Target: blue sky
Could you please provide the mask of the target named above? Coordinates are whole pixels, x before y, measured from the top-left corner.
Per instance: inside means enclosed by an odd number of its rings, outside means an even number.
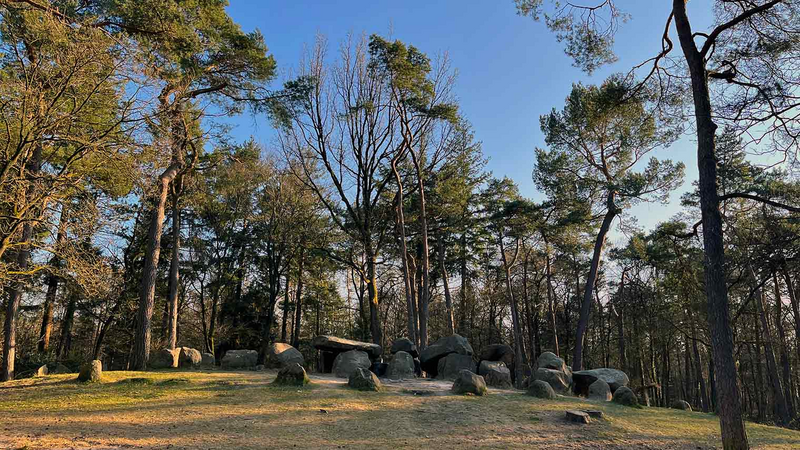
[[[288,1],[232,0],[228,12],[246,30],[260,29],[283,75],[296,66],[306,45],[312,45],[317,34],[325,35],[334,50],[348,33],[389,35],[413,45],[430,55],[447,51],[453,66],[459,73],[455,89],[462,113],[473,125],[476,138],[482,142],[484,154],[489,158],[488,168],[497,177],[508,176],[516,182],[525,196],[537,200],[542,198],[531,181],[534,148],[545,145],[539,126],[539,116],[562,106],[573,82],[599,83],[611,73],[624,71],[654,54],[660,47],[660,39],[670,6],[669,2],[643,0],[623,0],[617,3],[633,17],[624,25],[617,39],[619,62],[588,77],[576,68],[544,25],[516,15],[513,0],[407,0],[403,1],[363,0],[295,0]],[[650,228],[677,212],[679,194],[690,188],[697,175],[694,143],[690,138],[684,138],[667,150],[657,152],[654,156],[684,161],[687,167],[687,177],[683,187],[673,195],[670,206],[640,204],[631,212],[643,227]],[[244,116],[235,119],[234,136],[241,141],[251,136],[268,146],[272,135],[271,127],[265,119]],[[709,24],[711,14],[708,2],[689,2],[693,23],[697,29]]]

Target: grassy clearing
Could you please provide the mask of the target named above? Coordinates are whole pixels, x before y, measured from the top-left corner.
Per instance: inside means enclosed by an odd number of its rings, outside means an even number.
[[[106,372],[104,383],[81,385],[73,381],[75,375],[60,375],[11,382],[0,387],[0,448],[305,448],[356,448],[393,449],[410,447],[445,448],[648,448],[701,449],[718,447],[719,426],[715,415],[652,408],[634,409],[608,404],[588,403],[579,399],[539,400],[516,393],[494,393],[484,398],[447,396],[415,396],[402,393],[403,385],[392,386],[379,393],[356,392],[343,387],[341,381],[317,377],[305,388],[271,386],[274,373],[258,372]],[[800,433],[751,423],[747,428],[755,448],[800,449]],[[562,420],[565,409],[587,408],[603,410],[607,418],[588,425],[571,424]]]

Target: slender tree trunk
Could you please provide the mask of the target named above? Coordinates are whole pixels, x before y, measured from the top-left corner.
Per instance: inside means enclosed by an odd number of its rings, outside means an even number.
[[[421,254],[422,288],[419,294],[420,335],[421,339],[421,348],[425,348],[428,343],[428,333],[427,326],[429,315],[430,285],[430,279],[429,243],[427,217],[427,209],[423,174],[421,162],[412,148],[410,150],[412,161],[416,170],[418,188],[419,204],[419,216],[421,235],[421,242],[422,252]]]
[[[409,253],[407,253],[407,259],[408,265],[411,300],[411,304],[413,311],[414,333],[415,343],[419,348],[421,344],[421,332],[419,312],[417,301],[417,285],[416,281],[417,277],[417,267],[415,258]]]
[[[382,346],[382,332],[379,317],[379,304],[377,284],[377,275],[376,270],[377,260],[377,256],[372,253],[371,243],[367,248],[367,279],[366,279],[369,304],[370,318],[370,330],[372,338],[372,342]]]
[[[438,252],[440,269],[442,278],[445,296],[446,315],[448,331],[451,335],[456,333],[455,326],[453,308],[453,304],[449,287],[448,276],[445,263],[445,248],[443,235],[440,235],[438,241]]]
[[[281,342],[287,343],[287,331],[289,311],[289,269],[285,276],[285,284],[283,306],[283,313],[281,331]]]
[[[754,298],[757,308],[764,340],[764,346],[768,372],[768,376],[772,390],[772,396],[774,404],[774,410],[777,421],[783,426],[789,425],[790,420],[789,413],[779,375],[773,347],[773,339],[767,315],[767,308],[762,289],[758,287]],[[757,283],[756,276],[751,266],[750,269],[750,274],[753,283]]]
[[[507,293],[511,307],[512,322],[512,326],[514,337],[515,361],[514,368],[514,380],[515,384],[519,389],[524,375],[524,367],[527,363],[522,343],[523,339],[520,324],[518,308],[517,302],[513,292],[511,281],[511,267],[516,261],[518,253],[518,248],[511,262],[508,261],[508,256],[505,249],[503,234],[501,230],[498,240],[505,274],[505,281]]]
[[[61,332],[58,345],[57,344],[56,357],[59,359],[68,355],[71,349],[71,335],[75,312],[77,308],[77,293],[73,292],[69,292],[68,301],[65,311],[64,318],[62,319]]]
[[[166,206],[170,183],[177,176],[182,164],[175,161],[160,175],[158,185],[158,193],[154,207],[151,213],[151,222],[149,227],[147,249],[145,256],[144,266],[139,296],[139,305],[136,320],[136,326],[131,363],[131,370],[146,370],[150,352],[152,326],[151,322],[152,318],[155,298],[155,287],[161,247],[161,240]]]
[[[405,223],[403,207],[404,203],[404,189],[402,179],[397,169],[397,159],[392,159],[392,168],[398,188],[396,211],[396,226],[398,233],[398,238],[400,245],[402,268],[407,311],[407,333],[410,340],[415,343],[420,342],[417,335],[416,316],[416,301],[413,292],[413,281],[411,273],[409,270],[407,242],[405,230]]]
[[[302,305],[303,285],[304,263],[305,260],[304,249],[301,249],[301,251],[298,268],[298,275],[295,299],[295,312],[294,327],[292,335],[292,345],[296,348],[298,348],[300,343],[301,321],[302,317]]]
[[[168,331],[167,344],[169,349],[174,350],[177,344],[178,312],[178,295],[179,281],[180,247],[181,243],[180,238],[180,220],[179,197],[178,193],[174,193],[173,197],[172,220],[173,224],[172,237],[173,248],[170,266],[168,296],[167,300],[169,307],[168,325],[167,327]]]
[[[713,122],[705,59],[698,51],[686,11],[686,0],[673,0],[673,11],[676,28],[691,77],[695,111],[698,152],[699,186],[705,256],[705,284],[708,301],[708,314],[714,358],[722,441],[724,450],[741,450],[750,448],[742,416],[741,400],[736,374],[736,366],[733,351],[733,336],[730,321],[726,279],[722,221],[719,205],[717,178],[717,165],[715,137],[717,125]]]
[[[696,328],[694,321],[690,319],[692,328],[692,347],[696,363],[695,368],[695,376],[699,382],[701,406],[704,412],[708,413],[710,408],[705,379],[702,372],[703,368],[697,341]]]
[[[60,278],[57,273],[50,273],[47,278],[47,289],[43,306],[42,322],[39,335],[38,348],[38,352],[47,352],[49,349],[53,323],[54,306],[58,289]],[[62,204],[56,240],[56,248],[66,240],[66,228],[68,221],[68,201],[62,202]],[[60,266],[61,262],[59,258],[54,255],[50,260],[50,266],[55,270]]]
[[[588,327],[591,308],[593,300],[593,293],[598,273],[601,255],[608,232],[615,217],[620,212],[615,203],[615,192],[611,191],[607,197],[607,211],[605,215],[596,239],[593,255],[581,305],[573,357],[572,370],[577,371],[583,369],[583,349],[585,333]]]
[[[546,262],[546,285],[548,304],[548,312],[552,338],[553,352],[558,356],[560,356],[555,304],[555,294],[553,288],[550,250],[550,244],[542,231],[542,233],[545,242]]]
[[[796,296],[796,292],[792,283],[792,280],[789,274],[785,261],[781,265],[781,272],[785,282],[789,296],[794,319],[795,341],[796,343],[800,343],[800,302]],[[800,344],[795,345],[798,364],[800,364]]]
[[[782,369],[782,382],[784,390],[784,395],[787,404],[788,412],[790,418],[795,417],[796,413],[794,405],[794,397],[790,363],[788,354],[786,337],[783,323],[782,302],[779,283],[777,276],[777,272],[773,271],[773,282],[775,293],[775,320],[776,328],[778,333],[780,349],[780,362]]]

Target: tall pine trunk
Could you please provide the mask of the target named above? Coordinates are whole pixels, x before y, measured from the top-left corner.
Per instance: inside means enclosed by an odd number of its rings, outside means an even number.
[[[586,331],[588,327],[591,308],[593,301],[593,293],[598,273],[602,252],[608,232],[615,217],[619,214],[619,210],[615,203],[615,191],[609,192],[606,200],[607,206],[607,210],[596,238],[592,259],[589,272],[585,286],[576,333],[576,338],[573,355],[572,370],[577,371],[583,369],[583,348]]]
[[[742,415],[741,399],[737,379],[726,279],[722,219],[719,207],[715,135],[718,126],[713,122],[705,58],[697,49],[694,35],[686,11],[686,0],[673,0],[673,11],[677,33],[691,78],[696,124],[700,203],[703,227],[703,241],[705,253],[705,283],[708,305],[708,315],[714,359],[722,442],[725,450],[741,450],[750,448]]]
[[[59,285],[60,279],[57,273],[50,273],[47,278],[47,289],[44,302],[42,306],[43,311],[38,344],[38,352],[46,352],[50,349],[50,345],[53,323],[54,306]],[[64,201],[62,204],[56,240],[56,248],[66,240],[66,228],[68,221],[68,201]],[[50,260],[50,265],[55,271],[62,262],[55,254]]]
[[[179,268],[180,258],[180,220],[179,197],[177,189],[173,189],[174,193],[173,198],[172,218],[173,226],[172,240],[173,248],[170,267],[168,290],[168,297],[167,301],[169,306],[168,325],[167,345],[169,349],[174,350],[177,344],[178,304],[178,295],[180,276]]]

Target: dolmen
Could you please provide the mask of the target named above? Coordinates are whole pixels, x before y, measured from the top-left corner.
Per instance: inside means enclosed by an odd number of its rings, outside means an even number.
[[[492,344],[483,348],[479,354],[478,374],[484,376],[487,385],[499,388],[511,388],[514,378],[515,351],[509,346],[504,344]]]
[[[476,364],[472,358],[473,350],[467,339],[455,333],[454,335],[442,338],[431,344],[421,351],[420,356],[421,369],[431,378],[446,379],[455,380],[463,369],[475,373],[476,371]]]
[[[321,373],[330,373],[334,372],[334,365],[338,370],[337,376],[349,378],[351,369],[358,368],[369,368],[373,362],[381,362],[382,347],[376,344],[346,339],[334,336],[326,335],[319,335],[312,339],[312,346],[320,351],[321,361]],[[345,353],[349,354],[339,357]],[[339,362],[335,364],[338,358]],[[362,366],[366,363],[366,367]]]

